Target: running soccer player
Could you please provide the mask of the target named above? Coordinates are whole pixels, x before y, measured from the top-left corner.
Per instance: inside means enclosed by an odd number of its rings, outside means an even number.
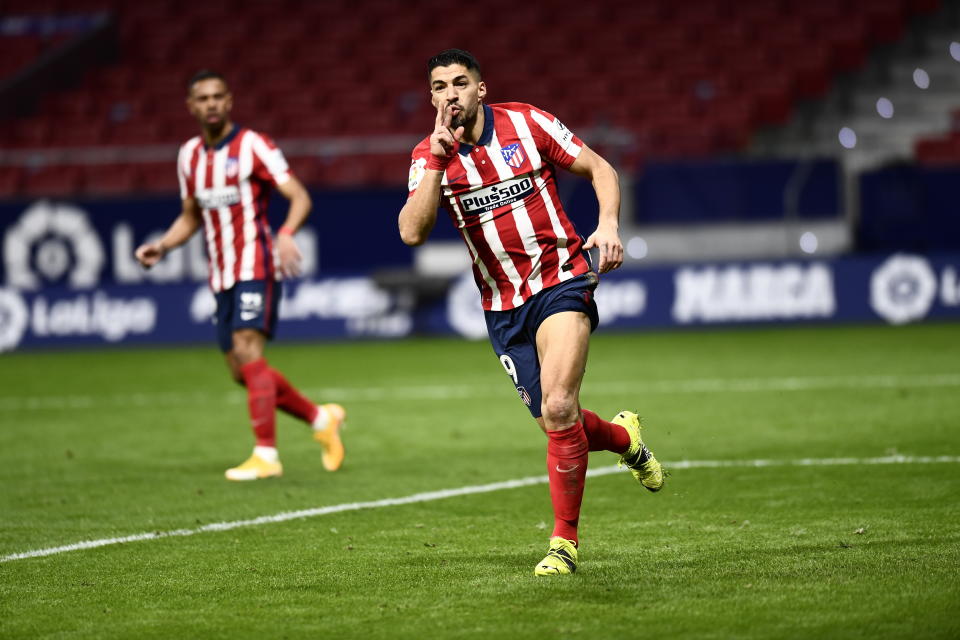
[[[434,131],[413,150],[408,186],[410,194],[398,217],[401,238],[408,245],[423,244],[435,224],[438,204],[444,206],[469,249],[493,348],[523,401],[547,436],[547,468],[555,522],[547,555],[533,570],[538,576],[574,573],[578,563],[578,525],[589,451],[608,450],[618,454],[640,484],[654,493],[663,486],[663,469],[641,438],[639,417],[626,410],[607,422],[579,405],[579,392],[586,365],[589,337],[599,321],[593,294],[600,275],[622,265],[622,248],[618,230],[620,194],[616,171],[552,115],[527,103],[484,104],[486,89],[477,60],[469,52],[449,48],[430,59],[428,69],[432,103],[437,109]],[[585,242],[569,220],[558,197],[554,165],[591,180],[599,202],[599,225]],[[587,250],[597,247],[600,265],[594,270]]]
[[[322,447],[322,463],[329,472],[341,467],[344,451],[339,432],[346,416],[343,407],[333,403],[317,405],[308,400],[276,370],[270,367],[263,355],[265,343],[274,333],[281,290],[281,276],[299,276],[302,257],[293,237],[308,216],[312,205],[308,192],[290,171],[282,153],[267,136],[231,122],[232,95],[222,74],[206,70],[193,75],[188,84],[187,108],[200,124],[201,134],[181,145],[177,165],[183,209],[159,241],[142,244],[134,254],[146,269],[157,263],[168,251],[185,243],[202,225],[204,231],[209,267],[209,284],[215,295],[218,341],[233,379],[247,388],[248,408],[255,439],[253,453],[245,462],[224,472],[228,480],[245,481],[279,476],[283,473],[276,446],[276,407],[312,426],[314,438]],[[290,201],[287,217],[273,239],[267,217],[267,199],[273,186]]]

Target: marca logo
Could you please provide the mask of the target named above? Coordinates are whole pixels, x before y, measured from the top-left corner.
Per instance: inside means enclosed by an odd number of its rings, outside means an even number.
[[[521,147],[520,143],[514,143],[501,148],[501,154],[506,164],[514,168],[520,168],[523,164],[525,157]]]
[[[672,314],[678,323],[780,320],[823,317],[828,318],[834,315],[836,307],[832,272],[826,264],[813,263],[808,265],[799,264],[735,266],[679,269],[675,276],[675,297]]]
[[[460,196],[460,204],[464,214],[480,214],[512,203],[521,200],[534,192],[533,180],[529,174],[513,178],[491,186],[477,189],[464,196]]]
[[[197,192],[196,198],[200,206],[205,209],[213,209],[231,206],[240,203],[240,193],[239,188],[235,185],[221,187],[216,187],[208,189],[204,189]]]

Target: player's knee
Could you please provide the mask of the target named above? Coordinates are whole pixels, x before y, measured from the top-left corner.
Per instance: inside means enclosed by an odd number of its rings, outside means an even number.
[[[576,397],[571,394],[560,392],[554,392],[544,396],[542,403],[542,414],[544,419],[548,425],[570,425],[577,421],[578,417],[578,405]]]
[[[258,359],[262,356],[262,341],[255,333],[246,331],[238,331],[233,333],[233,343],[232,354],[235,361],[241,366]]]

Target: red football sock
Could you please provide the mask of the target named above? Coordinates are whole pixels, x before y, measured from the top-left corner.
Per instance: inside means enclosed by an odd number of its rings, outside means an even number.
[[[625,428],[602,419],[590,410],[582,409],[582,417],[584,429],[589,445],[589,451],[596,451],[605,450],[620,454],[626,452],[630,444],[630,437]]]
[[[552,536],[559,536],[577,542],[577,529],[584,488],[588,459],[588,442],[581,423],[577,422],[570,428],[559,431],[548,431],[547,462],[551,499],[555,518],[555,524]]]
[[[249,412],[257,446],[276,447],[276,433],[275,412],[277,397],[277,388],[269,367],[265,359],[261,358],[241,366],[240,371],[247,389]]]
[[[317,416],[318,410],[317,406],[301,394],[296,388],[292,386],[280,372],[274,369],[269,369],[276,387],[276,403],[277,407],[290,415],[311,424]]]

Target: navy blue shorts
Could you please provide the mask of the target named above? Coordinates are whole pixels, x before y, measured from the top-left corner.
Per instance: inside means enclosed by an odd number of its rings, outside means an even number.
[[[237,330],[248,328],[257,329],[270,339],[274,334],[281,290],[281,283],[273,280],[240,281],[232,288],[215,294],[217,308],[215,319],[219,347],[225,354],[233,348],[232,334]]]
[[[589,272],[566,282],[538,292],[519,307],[505,311],[486,311],[485,315],[490,341],[498,358],[514,384],[521,399],[535,418],[542,417],[541,400],[540,367],[536,343],[536,334],[539,327],[546,318],[559,312],[578,311],[587,315],[591,323],[591,331],[596,329],[599,319],[593,293],[599,280],[594,272]]]

